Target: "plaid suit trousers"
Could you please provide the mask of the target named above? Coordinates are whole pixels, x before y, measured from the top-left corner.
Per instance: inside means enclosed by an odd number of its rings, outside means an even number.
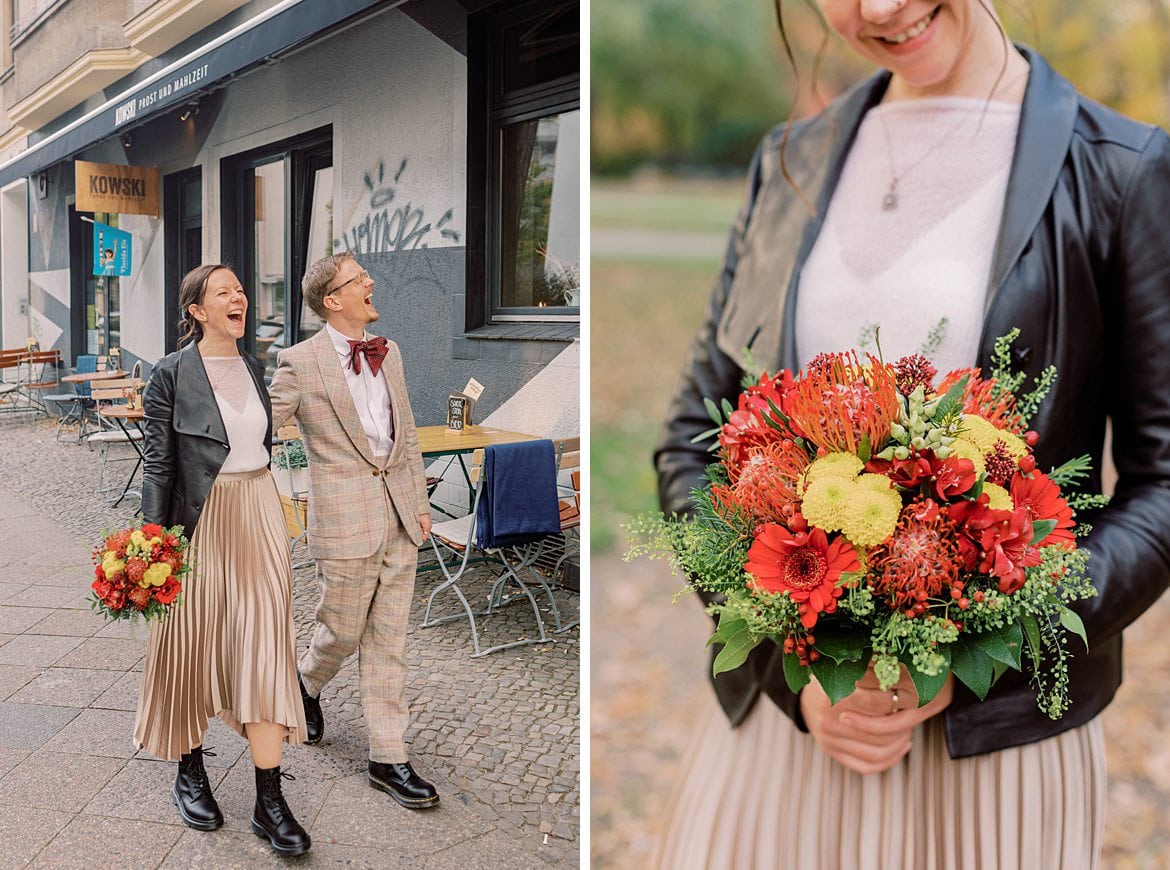
[[[362,707],[369,734],[369,758],[379,763],[402,763],[408,761],[403,735],[409,723],[409,710],[405,695],[407,670],[405,658],[405,646],[418,552],[387,498],[386,505],[389,520],[385,539],[370,557],[353,559],[317,559],[315,568],[321,596],[315,615],[317,626],[308,649],[300,658],[299,667],[306,689],[316,697],[350,655],[358,650]]]

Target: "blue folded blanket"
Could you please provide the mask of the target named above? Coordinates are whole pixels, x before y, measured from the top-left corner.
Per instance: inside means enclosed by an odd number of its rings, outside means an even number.
[[[526,543],[561,531],[557,496],[555,448],[550,439],[490,446],[485,449],[483,488],[476,512],[476,543],[483,549]]]

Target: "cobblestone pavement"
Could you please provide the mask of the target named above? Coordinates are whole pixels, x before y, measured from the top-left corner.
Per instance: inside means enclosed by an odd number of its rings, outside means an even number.
[[[227,822],[217,833],[199,833],[181,825],[168,796],[175,768],[131,747],[132,724],[147,630],[122,623],[106,624],[85,603],[92,572],[89,551],[102,531],[127,523],[139,506],[133,497],[112,510],[113,495],[95,493],[99,459],[85,446],[55,442],[53,425],[25,414],[0,417],[0,844],[0,866],[75,867],[249,867],[281,864],[248,828],[254,791],[246,742],[216,720],[205,742],[219,754],[207,763]],[[579,629],[556,636],[556,643],[525,646],[472,660],[470,632],[464,620],[425,629],[418,627],[434,573],[421,573],[417,585],[407,645],[412,726],[405,737],[416,769],[435,782],[443,799],[439,809],[419,813],[403,809],[366,783],[367,738],[361,711],[356,657],[351,658],[322,694],[327,736],[318,747],[289,747],[282,766],[297,777],[285,789],[290,805],[314,838],[313,851],[295,863],[306,866],[577,867],[579,844]],[[308,645],[317,593],[311,565],[294,571],[294,603],[299,649]],[[524,637],[532,628],[532,613],[514,605],[487,622],[487,642]],[[557,591],[563,617],[575,621],[580,606],[576,594]],[[130,463],[115,463],[111,475],[124,482]],[[483,593],[488,591],[491,574],[483,573]]]
[[[644,560],[625,565],[618,557],[594,555],[591,564],[591,632],[607,642],[591,646],[591,805],[590,840],[592,865],[603,869],[647,867],[668,813],[671,788],[691,735],[692,725],[713,701],[703,675],[707,666],[702,645],[710,623],[696,602],[686,597],[671,605],[672,597],[683,584],[663,563]],[[1103,866],[1112,870],[1163,870],[1170,867],[1170,728],[1170,659],[1164,639],[1170,634],[1170,595],[1166,595],[1127,630],[1124,686],[1103,715],[1108,750],[1109,786]]]

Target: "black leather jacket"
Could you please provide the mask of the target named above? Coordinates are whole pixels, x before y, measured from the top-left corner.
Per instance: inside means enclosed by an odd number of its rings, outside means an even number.
[[[167,525],[182,524],[188,537],[192,537],[212,485],[229,453],[227,434],[199,352],[194,343],[165,357],[155,366],[144,394],[145,427],[142,508],[144,521]],[[244,353],[245,362],[257,386],[269,423],[265,446],[271,451],[271,405],[263,380],[263,364]]]
[[[1026,676],[1009,670],[982,704],[960,683],[944,716],[950,755],[959,758],[1040,740],[1091,720],[1110,702],[1122,678],[1122,630],[1154,602],[1170,582],[1170,139],[1162,130],[1134,122],[1082,97],[1039,56],[1023,48],[1031,68],[988,290],[978,364],[988,368],[993,339],[1019,326],[1014,362],[1032,378],[1050,363],[1058,367],[1058,379],[1031,425],[1041,434],[1036,457],[1044,469],[1087,452],[1099,469],[1107,418],[1112,418],[1113,456],[1120,477],[1110,506],[1087,519],[1095,527],[1086,541],[1098,596],[1077,606],[1087,626],[1090,649],[1071,641],[1070,710],[1055,723],[1039,710]],[[815,217],[802,205],[778,167],[782,126],[765,137],[752,164],[747,191],[703,325],[695,338],[655,456],[662,510],[684,512],[710,454],[690,439],[711,426],[701,399],[736,398],[743,349],[748,346],[761,369],[796,368],[794,320],[797,279],[818,232],[848,149],[866,110],[880,101],[889,78],[885,72],[867,80],[816,117],[792,126],[786,153],[788,172],[816,205]],[[765,642],[742,668],[714,679],[715,692],[733,724],[739,725],[763,692],[803,728],[797,697],[787,690],[777,647]],[[1099,470],[1086,487],[1100,492]]]

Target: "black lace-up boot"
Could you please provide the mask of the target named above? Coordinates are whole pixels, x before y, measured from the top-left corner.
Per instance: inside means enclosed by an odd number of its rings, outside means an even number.
[[[219,829],[225,821],[213,794],[203,762],[203,748],[197,745],[188,753],[182,755],[178,765],[178,773],[172,794],[172,798],[184,823],[197,830],[209,831]],[[209,751],[208,756],[215,755]]]
[[[293,816],[282,794],[281,778],[294,779],[290,774],[282,774],[279,767],[268,769],[255,768],[257,796],[251,830],[259,836],[267,838],[275,851],[282,856],[296,856],[306,852],[312,847],[309,835]]]

